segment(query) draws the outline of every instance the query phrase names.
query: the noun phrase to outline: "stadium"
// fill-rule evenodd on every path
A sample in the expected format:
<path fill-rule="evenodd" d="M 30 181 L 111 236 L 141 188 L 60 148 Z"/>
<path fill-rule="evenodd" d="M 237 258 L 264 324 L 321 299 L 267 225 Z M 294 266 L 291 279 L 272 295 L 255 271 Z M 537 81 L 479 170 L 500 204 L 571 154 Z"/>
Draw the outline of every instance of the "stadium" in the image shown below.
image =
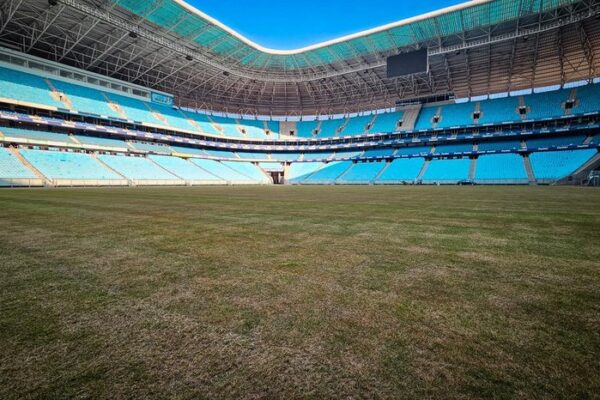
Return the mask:
<path fill-rule="evenodd" d="M 301 48 L 284 50 L 263 47 L 202 10 L 201 2 L 172 0 L 0 0 L 0 398 L 596 398 L 600 390 L 600 274 L 600 53 L 600 0 L 472 0 Z"/>

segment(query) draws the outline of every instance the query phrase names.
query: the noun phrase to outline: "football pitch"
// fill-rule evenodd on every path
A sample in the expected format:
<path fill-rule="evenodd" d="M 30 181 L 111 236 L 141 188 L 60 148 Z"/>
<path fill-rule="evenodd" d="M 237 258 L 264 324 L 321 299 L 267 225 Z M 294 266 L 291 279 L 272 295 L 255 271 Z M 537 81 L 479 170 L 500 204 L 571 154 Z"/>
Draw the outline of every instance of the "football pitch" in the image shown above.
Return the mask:
<path fill-rule="evenodd" d="M 0 399 L 45 398 L 177 398 L 469 398 L 595 398 L 600 392 L 600 190 L 585 188 L 551 187 L 203 187 L 183 188 L 0 190 Z"/>

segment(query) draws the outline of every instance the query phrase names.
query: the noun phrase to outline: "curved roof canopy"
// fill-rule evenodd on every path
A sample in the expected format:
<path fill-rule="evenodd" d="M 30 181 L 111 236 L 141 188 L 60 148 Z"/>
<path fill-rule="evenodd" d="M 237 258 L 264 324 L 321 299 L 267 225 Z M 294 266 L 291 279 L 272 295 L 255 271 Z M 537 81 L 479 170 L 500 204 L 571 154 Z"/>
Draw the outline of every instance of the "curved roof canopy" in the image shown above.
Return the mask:
<path fill-rule="evenodd" d="M 56 6 L 45 0 L 4 0 L 0 5 L 0 43 L 22 51 L 104 75 L 174 94 L 179 104 L 204 109 L 246 114 L 281 115 L 303 115 L 349 113 L 391 107 L 400 102 L 439 96 L 468 97 L 563 83 L 597 76 L 600 66 L 600 21 L 595 17 L 600 11 L 600 0 L 477 0 L 293 51 L 264 48 L 181 0 L 56 0 Z M 428 48 L 429 72 L 390 79 L 385 75 L 387 57 L 419 48 Z"/>
<path fill-rule="evenodd" d="M 418 45 L 424 42 L 514 20 L 520 17 L 554 9 L 559 6 L 575 2 L 574 0 L 472 0 L 459 5 L 389 24 L 373 29 L 295 50 L 276 50 L 263 47 L 253 42 L 220 22 L 181 0 L 163 0 L 159 1 L 137 0 L 112 0 L 121 7 L 168 31 L 197 44 L 203 48 L 220 56 L 229 58 L 244 66 L 261 70 L 282 71 L 294 71 L 309 68 L 315 68 L 345 62 L 378 52 L 396 52 L 400 49 Z"/>

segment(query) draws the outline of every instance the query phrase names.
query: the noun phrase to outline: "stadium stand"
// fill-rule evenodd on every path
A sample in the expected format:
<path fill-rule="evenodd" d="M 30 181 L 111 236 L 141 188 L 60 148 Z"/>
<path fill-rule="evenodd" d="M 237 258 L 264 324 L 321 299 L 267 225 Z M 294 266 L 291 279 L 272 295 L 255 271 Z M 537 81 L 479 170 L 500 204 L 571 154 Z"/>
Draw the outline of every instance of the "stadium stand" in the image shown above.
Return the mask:
<path fill-rule="evenodd" d="M 295 163 L 291 164 L 288 172 L 287 179 L 289 183 L 299 183 L 303 181 L 318 170 L 324 166 L 324 163 L 318 162 L 308 162 L 304 163 Z"/>
<path fill-rule="evenodd" d="M 369 125 L 373 119 L 372 114 L 367 116 L 360 116 L 349 118 L 347 123 L 344 129 L 343 134 L 344 136 L 349 135 L 361 135 L 367 133 L 370 129 Z"/>
<path fill-rule="evenodd" d="M 463 143 L 461 144 L 451 144 L 439 145 L 435 147 L 435 153 L 438 154 L 461 153 L 469 153 L 473 151 L 473 145 L 470 143 Z"/>
<path fill-rule="evenodd" d="M 535 139 L 531 139 L 526 141 L 528 149 L 545 148 L 567 146 L 574 146 L 582 144 L 585 140 L 587 136 L 578 135 L 576 136 L 553 137 L 547 138 Z"/>
<path fill-rule="evenodd" d="M 34 179 L 37 170 L 51 181 L 127 180 L 132 184 L 184 184 L 189 182 L 263 184 L 272 181 L 256 163 L 272 161 L 286 162 L 285 179 L 293 183 L 397 183 L 421 181 L 425 183 L 456 183 L 472 181 L 482 184 L 527 183 L 535 177 L 542 182 L 562 179 L 586 162 L 568 150 L 593 151 L 598 144 L 598 118 L 589 118 L 600 110 L 600 85 L 577 83 L 558 90 L 545 91 L 537 89 L 535 93 L 461 102 L 444 101 L 437 103 L 399 107 L 399 111 L 379 113 L 372 111 L 350 118 L 337 118 L 322 115 L 316 121 L 279 121 L 208 115 L 154 101 L 149 92 L 144 96 L 117 83 L 92 84 L 99 79 L 73 79 L 79 74 L 63 76 L 54 69 L 0 66 L 0 101 L 14 105 L 0 107 L 0 139 L 6 145 L 53 149 L 78 148 L 100 153 L 150 153 L 149 158 L 59 151 L 38 154 L 24 148 L 23 158 L 33 166 Z M 302 140 L 260 144 L 264 140 L 277 140 L 282 126 L 288 131 L 294 130 Z M 7 156 L 2 177 L 14 174 L 14 160 Z M 444 157 L 467 153 L 475 159 L 440 159 Z M 57 160 L 62 164 L 55 170 L 50 169 L 45 160 Z M 82 164 L 81 173 L 64 171 L 70 166 L 75 167 Z M 408 129 L 397 124 L 405 118 L 410 120 Z M 109 171 L 107 178 L 99 172 Z M 356 140 L 357 147 L 348 146 Z M 210 136 L 197 138 L 202 133 Z M 358 136 L 350 139 L 337 137 Z"/>
<path fill-rule="evenodd" d="M 519 107 L 519 99 L 516 97 L 507 97 L 503 98 L 493 99 L 480 102 L 480 113 L 479 124 L 489 124 L 514 121 L 520 120 Z"/>
<path fill-rule="evenodd" d="M 300 121 L 296 122 L 297 136 L 301 138 L 311 138 L 315 136 L 314 133 L 320 124 L 320 121 Z"/>
<path fill-rule="evenodd" d="M 535 178 L 539 182 L 553 182 L 561 179 L 572 173 L 586 162 L 598 152 L 593 149 L 588 149 L 584 150 L 555 151 L 531 153 L 529 157 Z"/>
<path fill-rule="evenodd" d="M 128 142 L 135 150 L 148 152 L 153 153 L 160 153 L 169 154 L 173 152 L 173 150 L 170 146 L 156 143 L 148 142 Z"/>
<path fill-rule="evenodd" d="M 306 178 L 302 183 L 311 184 L 332 184 L 347 170 L 352 166 L 352 162 L 348 161 L 342 161 L 340 162 L 333 162 L 326 164 L 321 168 L 311 175 Z"/>
<path fill-rule="evenodd" d="M 83 183 L 87 185 L 122 185 L 126 184 L 123 177 L 108 169 L 101 164 L 92 156 L 88 154 L 82 153 L 58 151 L 51 151 L 28 149 L 21 149 L 20 153 L 33 167 L 56 185 L 75 185 Z"/>
<path fill-rule="evenodd" d="M 422 178 L 423 183 L 446 184 L 455 184 L 468 180 L 471 160 L 467 158 L 460 159 L 433 159 L 429 164 Z"/>
<path fill-rule="evenodd" d="M 72 137 L 78 142 L 82 144 L 89 145 L 104 147 L 113 148 L 124 150 L 128 149 L 127 142 L 115 139 L 94 137 L 92 136 L 80 135 L 76 135 Z"/>
<path fill-rule="evenodd" d="M 170 173 L 153 162 L 149 158 L 115 155 L 99 155 L 97 158 L 110 168 L 126 178 L 134 184 L 153 185 L 183 185 L 184 181 Z"/>
<path fill-rule="evenodd" d="M 254 183 L 261 184 L 265 184 L 272 183 L 270 180 L 259 167 L 255 165 L 250 162 L 226 161 L 222 161 L 222 164 L 230 168 L 238 173 L 247 177 Z"/>
<path fill-rule="evenodd" d="M 41 131 L 28 129 L 16 128 L 0 127 L 0 131 L 4 136 L 8 137 L 24 139 L 29 141 L 42 142 L 64 143 L 67 144 L 75 144 L 75 142 L 71 139 L 69 135 L 64 134 L 60 133 L 56 133 L 45 131 Z"/>
<path fill-rule="evenodd" d="M 34 173 L 21 163 L 17 157 L 7 148 L 0 147 L 0 186 L 22 186 L 41 185 L 41 181 L 37 182 L 33 182 L 38 178 Z"/>
<path fill-rule="evenodd" d="M 384 113 L 377 115 L 374 125 L 370 130 L 370 132 L 393 132 L 397 130 L 399 121 L 401 121 L 403 117 L 403 112 L 391 112 L 387 113 Z"/>
<path fill-rule="evenodd" d="M 514 154 L 495 154 L 480 156 L 477 160 L 474 179 L 474 182 L 480 184 L 524 184 L 528 183 L 528 178 L 522 155 Z"/>
<path fill-rule="evenodd" d="M 53 108 L 66 108 L 64 104 L 51 96 L 51 91 L 48 85 L 42 77 L 8 68 L 0 67 L 0 97 L 8 96 L 9 99 L 21 102 L 30 103 L 39 106 L 43 106 Z"/>
<path fill-rule="evenodd" d="M 386 148 L 382 149 L 373 149 L 367 150 L 364 152 L 363 157 L 367 158 L 384 157 L 388 157 L 392 156 L 395 152 L 395 149 L 389 148 Z"/>
<path fill-rule="evenodd" d="M 184 180 L 190 185 L 201 184 L 223 184 L 227 182 L 201 168 L 191 162 L 178 157 L 155 155 L 150 155 L 149 158 L 154 162 L 164 169 L 175 176 Z"/>
<path fill-rule="evenodd" d="M 565 109 L 562 107 L 569 97 L 569 90 L 556 90 L 547 92 L 533 94 L 524 96 L 526 106 L 528 107 L 527 119 L 540 119 L 561 117 L 565 115 Z"/>
<path fill-rule="evenodd" d="M 414 183 L 417 179 L 425 163 L 425 158 L 408 158 L 406 159 L 396 159 L 387 166 L 387 167 L 376 180 L 376 183 L 381 184 L 398 184 L 406 182 L 409 183 Z"/>
<path fill-rule="evenodd" d="M 341 176 L 337 179 L 336 183 L 351 184 L 371 184 L 386 165 L 386 161 L 375 162 L 367 163 L 363 162 L 354 164 Z"/>
<path fill-rule="evenodd" d="M 230 184 L 251 184 L 260 183 L 248 176 L 237 171 L 237 169 L 233 169 L 219 161 L 206 159 L 192 159 L 190 161 L 211 174 L 220 178 Z"/>

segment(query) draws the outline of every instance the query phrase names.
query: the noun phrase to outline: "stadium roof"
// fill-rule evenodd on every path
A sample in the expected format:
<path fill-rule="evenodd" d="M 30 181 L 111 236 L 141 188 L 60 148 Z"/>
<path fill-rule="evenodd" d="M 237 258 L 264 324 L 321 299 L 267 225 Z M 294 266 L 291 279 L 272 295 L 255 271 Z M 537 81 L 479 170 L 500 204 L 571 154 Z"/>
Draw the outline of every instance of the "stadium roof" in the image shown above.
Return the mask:
<path fill-rule="evenodd" d="M 595 77 L 600 58 L 596 55 L 600 41 L 599 0 L 477 0 L 293 51 L 264 48 L 181 0 L 56 0 L 54 7 L 46 0 L 6 0 L 0 7 L 0 42 L 26 52 L 174 94 L 182 105 L 230 112 L 284 115 L 343 113 L 390 107 L 399 101 L 435 95 L 474 96 L 587 79 Z M 430 72 L 392 79 L 386 78 L 386 57 L 423 47 L 429 48 Z"/>

